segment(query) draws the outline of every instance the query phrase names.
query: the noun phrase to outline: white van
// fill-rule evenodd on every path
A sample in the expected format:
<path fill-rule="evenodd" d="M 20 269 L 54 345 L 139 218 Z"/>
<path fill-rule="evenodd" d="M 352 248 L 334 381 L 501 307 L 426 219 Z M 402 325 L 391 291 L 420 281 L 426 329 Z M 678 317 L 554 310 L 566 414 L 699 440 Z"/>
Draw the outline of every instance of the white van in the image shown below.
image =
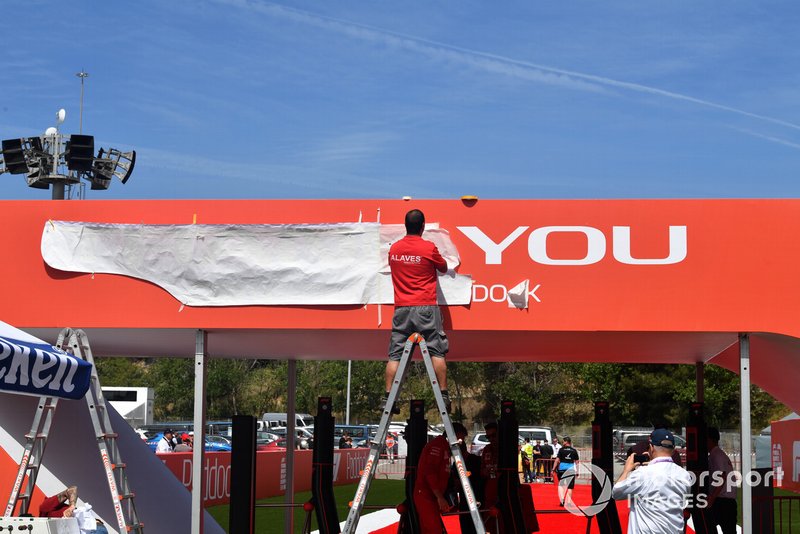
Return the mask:
<path fill-rule="evenodd" d="M 271 428 L 282 427 L 287 427 L 287 413 L 263 413 L 261 420 L 257 422 L 257 430 L 262 431 L 270 431 Z M 295 427 L 307 429 L 313 433 L 314 419 L 312 415 L 303 413 L 295 413 Z"/>
<path fill-rule="evenodd" d="M 529 438 L 531 443 L 535 445 L 537 441 L 540 441 L 552 444 L 552 440 L 555 436 L 555 434 L 550 427 L 538 426 L 519 426 L 518 432 L 521 439 Z"/>

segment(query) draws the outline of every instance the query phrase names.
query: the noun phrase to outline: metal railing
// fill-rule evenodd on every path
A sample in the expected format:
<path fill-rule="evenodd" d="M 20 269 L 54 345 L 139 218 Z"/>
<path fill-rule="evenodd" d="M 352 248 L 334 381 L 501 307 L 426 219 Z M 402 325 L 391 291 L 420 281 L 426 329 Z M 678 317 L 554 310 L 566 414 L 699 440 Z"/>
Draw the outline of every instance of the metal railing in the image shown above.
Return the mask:
<path fill-rule="evenodd" d="M 753 497 L 753 508 L 754 516 L 758 518 L 753 525 L 753 531 L 758 534 L 795 534 L 800 533 L 800 496 L 773 496 L 769 497 Z"/>

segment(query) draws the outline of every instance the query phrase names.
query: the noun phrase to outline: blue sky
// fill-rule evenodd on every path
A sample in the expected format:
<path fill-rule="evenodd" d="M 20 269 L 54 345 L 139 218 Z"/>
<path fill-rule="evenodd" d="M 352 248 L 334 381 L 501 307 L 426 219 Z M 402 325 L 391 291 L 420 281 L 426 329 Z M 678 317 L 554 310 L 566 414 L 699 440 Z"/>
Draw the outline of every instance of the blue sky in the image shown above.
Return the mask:
<path fill-rule="evenodd" d="M 55 112 L 63 106 L 69 114 L 61 132 L 77 134 L 80 84 L 75 72 L 87 70 L 83 132 L 94 134 L 99 145 L 138 151 L 137 167 L 126 186 L 116 181 L 107 192 L 88 191 L 88 198 L 401 198 L 452 198 L 471 193 L 484 198 L 634 198 L 799 197 L 800 185 L 800 4 L 791 1 L 555 2 L 510 1 L 294 2 L 243 1 L 8 2 L 0 15 L 0 138 L 38 135 L 54 123 Z M 49 198 L 49 192 L 26 188 L 20 175 L 0 175 L 0 199 Z"/>

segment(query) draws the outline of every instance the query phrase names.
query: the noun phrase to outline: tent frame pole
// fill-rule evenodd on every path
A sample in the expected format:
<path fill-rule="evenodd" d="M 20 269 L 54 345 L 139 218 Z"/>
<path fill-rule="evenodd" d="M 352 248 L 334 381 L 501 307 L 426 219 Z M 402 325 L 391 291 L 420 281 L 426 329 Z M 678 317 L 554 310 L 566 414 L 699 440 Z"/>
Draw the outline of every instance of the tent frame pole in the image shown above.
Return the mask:
<path fill-rule="evenodd" d="M 286 485 L 284 502 L 288 505 L 284 511 L 284 532 L 287 534 L 293 534 L 294 530 L 294 509 L 292 505 L 294 502 L 294 472 L 296 440 L 295 430 L 296 412 L 296 372 L 297 362 L 293 359 L 289 359 L 287 365 L 287 416 L 286 439 Z"/>
<path fill-rule="evenodd" d="M 704 362 L 696 362 L 695 366 L 696 376 L 696 402 L 704 402 Z"/>
<path fill-rule="evenodd" d="M 206 330 L 198 329 L 195 337 L 194 380 L 194 441 L 196 445 L 192 452 L 192 480 L 191 503 L 191 534 L 202 534 L 204 529 L 203 491 L 206 486 L 206 472 L 203 468 L 205 461 L 205 439 L 207 366 L 207 334 Z"/>
<path fill-rule="evenodd" d="M 751 432 L 750 373 L 750 339 L 748 333 L 739 333 L 740 370 L 740 387 L 741 445 L 742 505 L 742 534 L 752 534 L 752 487 L 748 482 L 752 468 Z"/>

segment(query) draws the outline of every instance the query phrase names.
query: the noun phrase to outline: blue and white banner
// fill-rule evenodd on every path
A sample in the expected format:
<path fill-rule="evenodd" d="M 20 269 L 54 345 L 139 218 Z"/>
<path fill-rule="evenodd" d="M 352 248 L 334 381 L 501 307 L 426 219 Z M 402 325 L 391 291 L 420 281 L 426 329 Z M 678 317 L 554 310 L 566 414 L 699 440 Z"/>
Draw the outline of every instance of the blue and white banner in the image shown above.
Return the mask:
<path fill-rule="evenodd" d="M 68 354 L 39 339 L 0 321 L 0 390 L 14 393 L 38 396 L 50 396 L 71 399 L 80 399 L 84 397 L 90 385 L 91 363 Z"/>

